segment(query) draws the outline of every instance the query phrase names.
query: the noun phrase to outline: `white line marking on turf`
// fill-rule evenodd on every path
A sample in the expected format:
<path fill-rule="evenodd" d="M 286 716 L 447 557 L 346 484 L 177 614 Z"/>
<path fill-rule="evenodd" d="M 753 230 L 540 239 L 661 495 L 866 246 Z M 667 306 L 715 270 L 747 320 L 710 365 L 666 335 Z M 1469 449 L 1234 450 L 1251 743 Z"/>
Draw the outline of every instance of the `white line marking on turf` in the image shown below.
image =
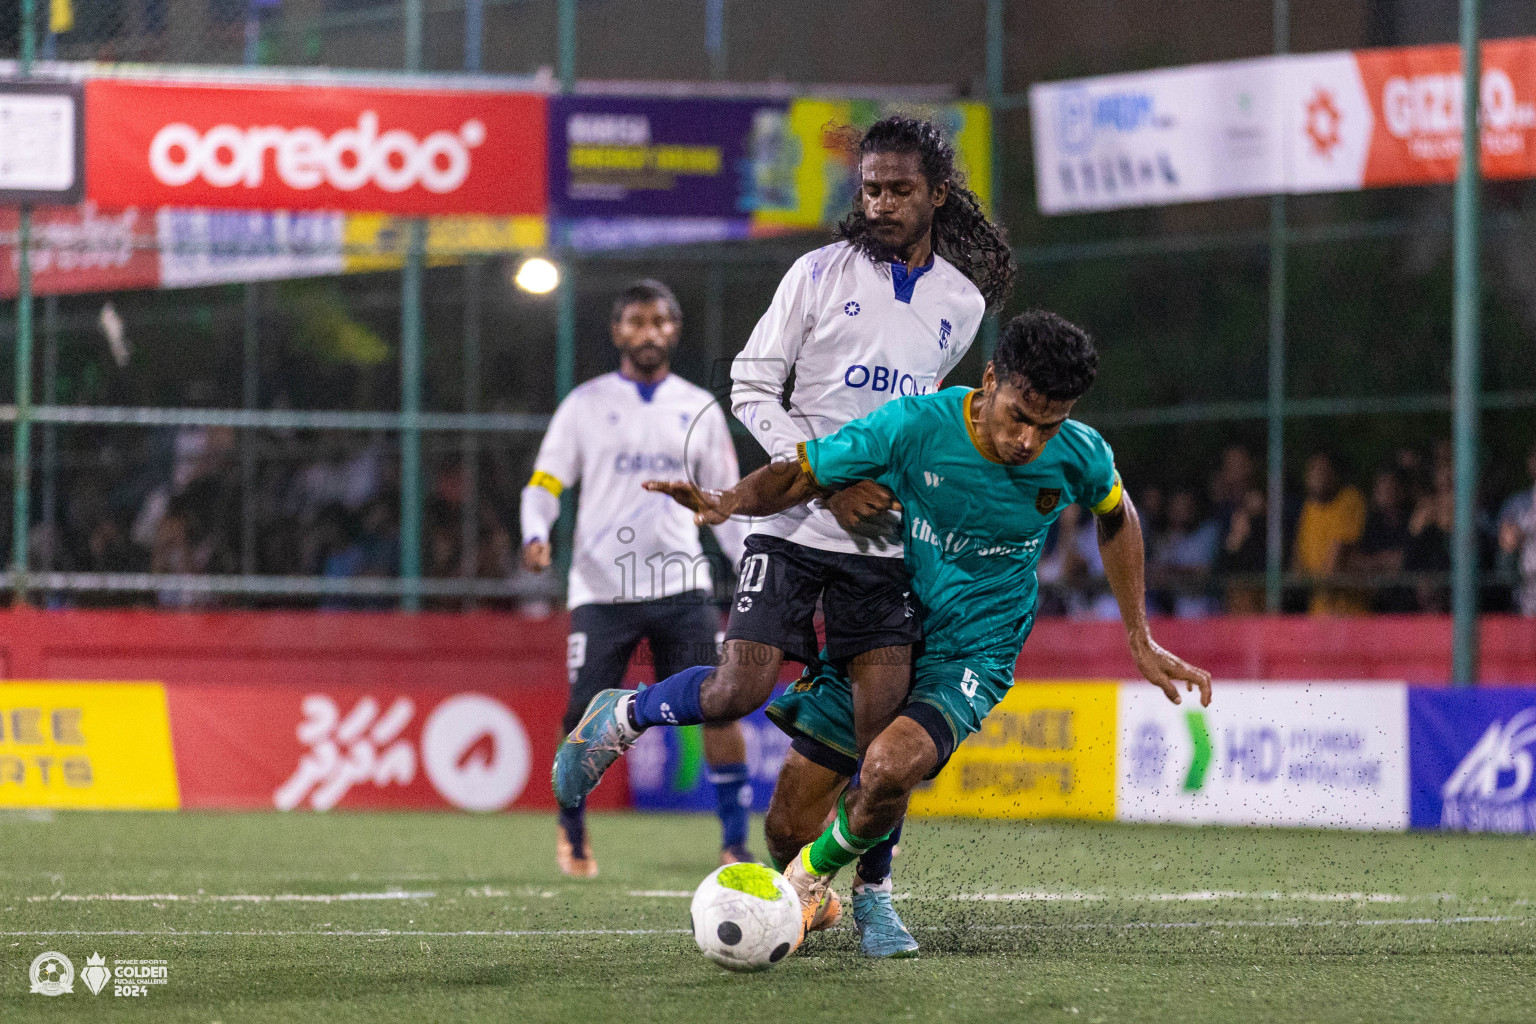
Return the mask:
<path fill-rule="evenodd" d="M 630 897 L 647 898 L 690 898 L 695 895 L 693 891 L 679 890 L 632 890 L 628 893 Z"/>
<path fill-rule="evenodd" d="M 365 930 L 166 930 L 38 930 L 0 931 L 0 936 L 9 937 L 355 937 L 367 938 L 412 937 L 533 937 L 691 935 L 688 929 L 560 929 L 438 931 L 381 929 Z M 1050 924 L 1018 924 L 987 926 L 915 926 L 914 932 L 964 932 L 1138 930 L 1344 927 L 1443 926 L 1474 924 L 1531 924 L 1536 918 L 1492 915 L 1437 918 L 1390 918 L 1343 920 L 1219 920 L 1213 921 Z"/>
<path fill-rule="evenodd" d="M 271 902 L 328 903 L 366 901 L 430 899 L 437 895 L 432 891 L 392 891 L 365 893 L 354 892 L 334 894 L 190 894 L 127 894 L 115 893 L 93 894 L 68 894 L 60 893 L 27 897 L 27 902 L 138 902 L 151 903 L 174 902 L 243 902 L 260 903 Z"/>
<path fill-rule="evenodd" d="M 1211 902 L 1237 900 L 1398 903 L 1407 901 L 1407 897 L 1395 894 L 1352 892 L 1279 892 L 1199 891 L 1176 893 L 1148 893 L 1110 894 L 1082 892 L 1027 891 L 1011 893 L 958 894 L 948 898 L 958 901 L 993 902 L 1034 901 L 1048 902 L 1059 901 L 1078 902 L 1120 900 L 1134 902 Z M 1441 900 L 1445 896 L 1432 897 Z"/>

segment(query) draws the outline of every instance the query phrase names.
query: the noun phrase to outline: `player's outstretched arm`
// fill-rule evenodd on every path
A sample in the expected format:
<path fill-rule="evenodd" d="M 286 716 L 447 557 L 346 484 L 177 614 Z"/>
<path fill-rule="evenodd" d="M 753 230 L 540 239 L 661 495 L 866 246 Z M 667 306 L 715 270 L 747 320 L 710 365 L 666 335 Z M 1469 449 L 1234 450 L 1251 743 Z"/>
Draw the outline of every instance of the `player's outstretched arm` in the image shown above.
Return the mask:
<path fill-rule="evenodd" d="M 1182 703 L 1176 682 L 1182 681 L 1191 692 L 1198 687 L 1202 706 L 1209 705 L 1212 693 L 1210 673 L 1190 664 L 1158 645 L 1151 636 L 1145 605 L 1144 544 L 1139 516 L 1128 494 L 1124 494 L 1115 508 L 1097 517 L 1099 547 L 1107 578 L 1118 603 L 1133 658 L 1143 676 L 1163 691 L 1174 704 Z"/>
<path fill-rule="evenodd" d="M 734 515 L 757 517 L 774 515 L 824 494 L 798 462 L 774 462 L 753 472 L 729 489 L 720 491 L 702 489 L 690 481 L 646 481 L 642 485 L 646 490 L 666 494 L 695 513 L 694 520 L 699 525 L 719 525 Z"/>

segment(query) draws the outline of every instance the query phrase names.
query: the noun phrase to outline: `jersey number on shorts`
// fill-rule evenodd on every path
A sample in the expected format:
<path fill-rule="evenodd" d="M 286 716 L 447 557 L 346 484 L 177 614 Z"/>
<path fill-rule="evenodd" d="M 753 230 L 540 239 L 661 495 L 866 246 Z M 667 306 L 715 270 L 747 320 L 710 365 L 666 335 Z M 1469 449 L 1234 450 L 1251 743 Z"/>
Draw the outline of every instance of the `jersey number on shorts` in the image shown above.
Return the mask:
<path fill-rule="evenodd" d="M 750 593 L 761 592 L 765 584 L 768 564 L 768 554 L 754 554 L 744 557 L 741 566 L 737 593 Z"/>
<path fill-rule="evenodd" d="M 966 667 L 960 686 L 962 692 L 968 700 L 973 700 L 976 696 L 982 679 L 970 669 Z"/>

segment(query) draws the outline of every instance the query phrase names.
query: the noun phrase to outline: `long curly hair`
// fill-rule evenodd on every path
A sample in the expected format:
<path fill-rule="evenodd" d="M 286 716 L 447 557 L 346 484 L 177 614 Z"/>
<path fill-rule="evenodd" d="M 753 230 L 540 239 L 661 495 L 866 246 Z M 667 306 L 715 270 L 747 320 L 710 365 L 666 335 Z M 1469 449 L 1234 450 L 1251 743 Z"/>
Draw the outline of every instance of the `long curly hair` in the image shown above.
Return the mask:
<path fill-rule="evenodd" d="M 955 167 L 955 150 L 932 121 L 897 115 L 879 120 L 860 136 L 848 129 L 841 132 L 859 160 L 871 153 L 917 153 L 929 188 L 948 185 L 948 199 L 935 210 L 932 232 L 933 250 L 954 265 L 979 288 L 990 310 L 1000 310 L 1012 291 L 1017 270 L 1003 228 L 987 219 L 977 195 L 965 186 L 964 177 Z M 836 225 L 836 237 L 850 242 L 878 263 L 891 256 L 870 230 L 857 192 L 850 212 Z"/>

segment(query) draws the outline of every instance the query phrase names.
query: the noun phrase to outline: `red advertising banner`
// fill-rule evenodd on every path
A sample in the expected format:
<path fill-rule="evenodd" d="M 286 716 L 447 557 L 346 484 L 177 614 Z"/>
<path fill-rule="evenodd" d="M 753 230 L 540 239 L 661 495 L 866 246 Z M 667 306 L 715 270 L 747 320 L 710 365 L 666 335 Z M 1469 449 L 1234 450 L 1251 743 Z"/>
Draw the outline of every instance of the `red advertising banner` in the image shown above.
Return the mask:
<path fill-rule="evenodd" d="M 288 85 L 217 85 L 95 79 L 86 83 L 86 195 L 103 209 L 164 206 L 291 210 L 317 209 L 410 214 L 542 215 L 547 205 L 546 97 L 534 94 Z"/>
<path fill-rule="evenodd" d="M 565 686 L 544 684 L 484 690 L 458 690 L 418 686 L 294 685 L 166 685 L 181 807 L 296 810 L 365 809 L 554 809 L 548 778 L 566 698 Z M 622 767 L 616 767 L 588 801 L 596 809 L 628 806 L 627 780 Z"/>
<path fill-rule="evenodd" d="M 1454 181 L 1460 164 L 1463 87 L 1459 46 L 1433 46 L 1357 51 L 1356 58 L 1375 119 L 1364 176 L 1366 187 Z M 1536 176 L 1536 39 L 1516 39 L 1484 43 L 1480 103 L 1483 176 L 1490 179 L 1510 179 Z"/>
<path fill-rule="evenodd" d="M 77 207 L 35 207 L 30 245 L 34 294 L 64 294 L 154 288 L 161 283 L 154 212 L 130 208 L 104 214 L 88 203 Z M 0 298 L 13 298 L 18 290 L 19 248 L 13 243 L 0 246 Z M 0 208 L 0 236 L 16 239 L 20 217 L 15 207 Z"/>

